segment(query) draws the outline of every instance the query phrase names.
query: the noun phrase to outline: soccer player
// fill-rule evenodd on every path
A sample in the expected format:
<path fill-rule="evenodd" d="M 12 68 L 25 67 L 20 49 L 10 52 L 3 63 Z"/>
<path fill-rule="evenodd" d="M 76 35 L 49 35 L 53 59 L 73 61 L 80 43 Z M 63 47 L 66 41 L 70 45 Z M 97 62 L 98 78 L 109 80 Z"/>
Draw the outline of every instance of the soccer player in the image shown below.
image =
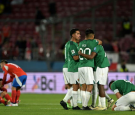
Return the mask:
<path fill-rule="evenodd" d="M 106 103 L 105 94 L 104 85 L 106 85 L 108 73 L 108 66 L 110 66 L 109 61 L 103 48 L 103 46 L 99 45 L 98 45 L 95 47 L 94 48 L 91 54 L 91 55 L 84 54 L 80 52 L 80 55 L 88 59 L 94 59 L 95 63 L 95 67 L 97 67 L 96 70 L 95 81 L 98 85 L 100 99 L 101 103 L 101 107 L 96 109 L 97 110 L 104 110 L 108 109 L 106 107 Z M 95 60 L 94 58 L 95 56 Z"/>
<path fill-rule="evenodd" d="M 0 87 L 0 91 L 2 91 L 0 94 L 0 102 L 4 104 L 5 105 L 7 105 L 11 102 L 9 101 L 13 101 L 12 100 L 8 93 L 7 94 L 7 89 L 3 87 L 1 89 Z M 0 79 L 0 84 L 2 84 L 2 79 Z M 2 98 L 4 98 L 8 101 L 6 101 Z"/>
<path fill-rule="evenodd" d="M 80 40 L 80 35 L 81 37 L 79 29 L 72 29 L 70 32 L 71 40 L 69 44 L 69 48 L 68 57 L 69 55 L 68 60 L 68 70 L 70 78 L 70 84 L 72 84 L 73 88 L 72 94 L 73 102 L 73 110 L 80 110 L 80 109 L 77 104 L 78 94 L 79 85 L 78 82 L 78 69 L 79 57 L 78 53 L 79 49 L 78 48 L 78 44 Z"/>
<path fill-rule="evenodd" d="M 80 84 L 82 84 L 82 104 L 83 108 L 81 109 L 86 110 L 91 110 L 88 106 L 88 104 L 90 97 L 93 86 L 94 80 L 93 72 L 93 68 L 91 67 L 94 67 L 94 59 L 90 60 L 92 59 L 87 59 L 82 56 L 84 55 L 80 55 L 79 60 L 78 72 L 79 76 Z M 97 46 L 98 45 L 102 44 L 103 43 L 99 40 L 95 40 L 94 37 L 94 31 L 90 29 L 87 29 L 85 32 L 85 38 L 86 36 L 85 40 L 81 41 L 79 44 L 79 49 L 81 53 L 82 51 L 82 54 L 86 54 L 90 55 L 93 50 L 93 48 Z M 87 86 L 87 90 L 86 88 Z"/>
<path fill-rule="evenodd" d="M 17 65 L 12 63 L 8 63 L 6 60 L 2 60 L 0 64 L 0 65 L 4 72 L 3 80 L 2 81 L 2 85 L 0 85 L 0 89 L 1 88 L 5 85 L 4 84 L 8 83 L 13 82 L 12 85 L 12 102 L 8 105 L 6 106 L 18 106 L 18 102 L 17 102 L 19 99 L 20 95 L 20 91 L 21 87 L 25 85 L 27 78 L 27 74 Z M 6 82 L 7 74 L 10 74 L 10 79 L 7 81 Z"/>
<path fill-rule="evenodd" d="M 131 105 L 134 104 L 135 104 L 135 84 L 134 86 L 131 82 L 124 80 L 117 80 L 115 81 L 111 81 L 109 84 L 110 90 L 111 88 L 112 92 L 113 90 L 118 100 L 116 102 L 112 107 L 112 111 L 122 111 L 135 110 L 134 106 Z"/>
<path fill-rule="evenodd" d="M 72 98 L 70 97 L 72 97 L 72 93 L 73 89 L 71 83 L 70 85 L 70 80 L 68 72 L 68 55 L 69 51 L 70 41 L 68 41 L 65 45 L 65 64 L 63 66 L 63 74 L 65 83 L 65 87 L 68 89 L 67 93 L 64 98 L 60 103 L 63 107 L 64 109 L 68 109 L 69 108 L 68 104 L 68 100 L 70 99 L 71 107 L 73 106 L 72 102 Z"/>

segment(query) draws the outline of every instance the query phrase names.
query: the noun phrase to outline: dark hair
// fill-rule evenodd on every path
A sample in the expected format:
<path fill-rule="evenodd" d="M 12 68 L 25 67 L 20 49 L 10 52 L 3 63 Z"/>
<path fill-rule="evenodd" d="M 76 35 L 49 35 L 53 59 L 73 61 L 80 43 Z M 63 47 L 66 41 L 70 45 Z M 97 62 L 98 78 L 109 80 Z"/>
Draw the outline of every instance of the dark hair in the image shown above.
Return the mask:
<path fill-rule="evenodd" d="M 0 78 L 0 82 L 1 81 L 4 79 Z"/>
<path fill-rule="evenodd" d="M 6 60 L 1 60 L 0 64 L 1 63 L 3 62 L 7 64 L 9 62 Z"/>
<path fill-rule="evenodd" d="M 111 85 L 114 81 L 113 79 L 109 84 L 109 88 Z"/>
<path fill-rule="evenodd" d="M 73 28 L 75 29 L 71 29 L 70 32 L 70 33 L 71 38 L 73 34 L 77 32 L 75 31 L 79 31 L 79 29 Z"/>
<path fill-rule="evenodd" d="M 94 31 L 90 29 L 88 29 L 85 31 L 85 35 L 88 36 L 90 34 L 94 34 Z"/>

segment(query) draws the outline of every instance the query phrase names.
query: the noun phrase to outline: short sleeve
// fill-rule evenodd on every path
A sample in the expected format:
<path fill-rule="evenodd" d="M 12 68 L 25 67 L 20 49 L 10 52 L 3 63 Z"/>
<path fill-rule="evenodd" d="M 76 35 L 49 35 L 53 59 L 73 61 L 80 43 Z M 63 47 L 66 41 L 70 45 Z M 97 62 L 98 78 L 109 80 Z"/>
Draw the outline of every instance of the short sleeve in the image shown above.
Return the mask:
<path fill-rule="evenodd" d="M 119 91 L 116 86 L 115 83 L 112 83 L 111 88 L 114 92 L 116 95 L 117 91 L 118 93 Z"/>
<path fill-rule="evenodd" d="M 99 49 L 98 44 L 95 48 L 94 46 L 93 52 L 98 53 Z"/>
<path fill-rule="evenodd" d="M 72 56 L 78 55 L 78 49 L 77 48 L 73 43 L 70 47 L 70 51 Z"/>

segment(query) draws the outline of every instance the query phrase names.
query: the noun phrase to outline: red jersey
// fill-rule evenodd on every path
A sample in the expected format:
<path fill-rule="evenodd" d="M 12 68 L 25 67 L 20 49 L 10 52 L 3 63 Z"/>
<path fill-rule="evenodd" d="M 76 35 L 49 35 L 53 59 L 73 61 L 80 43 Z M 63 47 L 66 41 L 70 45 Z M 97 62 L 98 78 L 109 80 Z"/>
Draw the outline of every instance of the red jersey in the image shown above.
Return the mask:
<path fill-rule="evenodd" d="M 15 74 L 18 78 L 19 77 L 23 75 L 27 75 L 18 65 L 11 63 L 7 63 L 9 64 L 4 65 L 4 67 L 2 68 L 4 72 L 3 80 L 2 81 L 2 85 L 6 84 L 7 83 L 12 82 L 15 77 Z M 7 73 L 8 74 L 10 74 L 10 79 L 6 82 Z"/>

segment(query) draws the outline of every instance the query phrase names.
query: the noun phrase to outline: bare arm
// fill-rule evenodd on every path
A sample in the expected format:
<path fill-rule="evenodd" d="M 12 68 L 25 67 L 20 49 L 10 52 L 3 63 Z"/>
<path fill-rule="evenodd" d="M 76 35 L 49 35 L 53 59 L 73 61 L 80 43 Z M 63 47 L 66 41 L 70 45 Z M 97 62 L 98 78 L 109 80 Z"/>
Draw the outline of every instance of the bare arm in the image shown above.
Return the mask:
<path fill-rule="evenodd" d="M 91 55 L 84 54 L 80 51 L 79 50 L 78 54 L 88 59 L 93 59 L 96 55 L 96 53 L 94 52 L 91 53 Z"/>
<path fill-rule="evenodd" d="M 79 56 L 73 56 L 73 58 L 75 61 L 79 60 Z"/>
<path fill-rule="evenodd" d="M 95 39 L 99 42 L 98 45 L 102 45 L 102 41 L 98 39 Z"/>
<path fill-rule="evenodd" d="M 117 98 L 118 99 L 123 96 L 118 92 L 115 94 Z"/>

